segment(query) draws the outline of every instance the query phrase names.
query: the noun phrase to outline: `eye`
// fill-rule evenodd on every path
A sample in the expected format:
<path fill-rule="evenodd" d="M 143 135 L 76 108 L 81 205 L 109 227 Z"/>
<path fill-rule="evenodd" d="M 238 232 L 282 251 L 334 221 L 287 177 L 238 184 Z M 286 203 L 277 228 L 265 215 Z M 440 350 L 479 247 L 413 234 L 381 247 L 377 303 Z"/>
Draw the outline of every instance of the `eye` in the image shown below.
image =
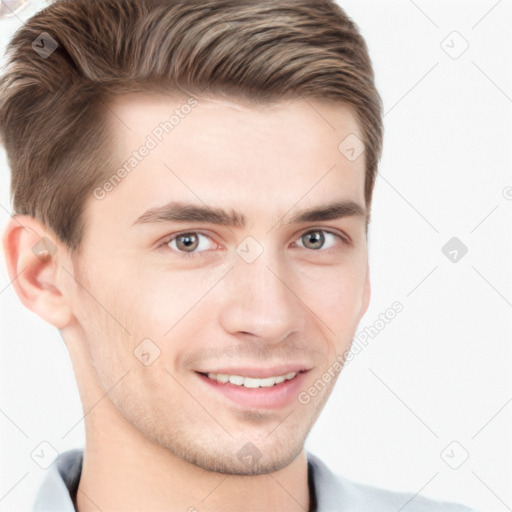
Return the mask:
<path fill-rule="evenodd" d="M 179 253 L 187 253 L 191 254 L 203 252 L 209 249 L 209 245 L 214 243 L 206 234 L 198 232 L 187 232 L 175 235 L 163 243 L 173 250 Z"/>
<path fill-rule="evenodd" d="M 347 243 L 346 241 L 342 236 L 332 232 L 320 229 L 314 229 L 316 230 L 311 230 L 303 234 L 299 239 L 299 247 L 302 247 L 313 250 L 318 250 L 322 249 L 326 250 L 336 246 L 336 239 L 340 239 L 342 242 Z"/>
<path fill-rule="evenodd" d="M 185 257 L 197 255 L 200 255 L 214 249 L 216 245 L 209 235 L 196 231 L 190 231 L 173 235 L 167 238 L 162 242 L 162 246 L 169 248 L 179 256 Z M 339 241 L 345 244 L 349 243 L 343 236 L 323 229 L 312 229 L 301 235 L 296 243 L 299 247 L 316 251 L 326 251 L 335 247 Z"/>

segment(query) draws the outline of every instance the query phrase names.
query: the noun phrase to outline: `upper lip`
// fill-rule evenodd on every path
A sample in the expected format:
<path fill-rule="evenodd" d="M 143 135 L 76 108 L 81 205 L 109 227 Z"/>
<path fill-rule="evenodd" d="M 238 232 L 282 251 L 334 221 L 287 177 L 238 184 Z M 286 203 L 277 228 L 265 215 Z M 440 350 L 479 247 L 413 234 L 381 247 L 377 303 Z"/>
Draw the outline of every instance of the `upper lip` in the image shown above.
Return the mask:
<path fill-rule="evenodd" d="M 197 370 L 197 372 L 206 374 L 211 373 L 217 374 L 234 375 L 246 377 L 259 378 L 263 379 L 264 378 L 280 376 L 292 372 L 296 373 L 305 372 L 310 369 L 304 365 L 300 364 L 289 365 L 291 364 L 285 364 L 272 367 L 233 367 L 227 368 L 225 367 L 207 370 Z"/>

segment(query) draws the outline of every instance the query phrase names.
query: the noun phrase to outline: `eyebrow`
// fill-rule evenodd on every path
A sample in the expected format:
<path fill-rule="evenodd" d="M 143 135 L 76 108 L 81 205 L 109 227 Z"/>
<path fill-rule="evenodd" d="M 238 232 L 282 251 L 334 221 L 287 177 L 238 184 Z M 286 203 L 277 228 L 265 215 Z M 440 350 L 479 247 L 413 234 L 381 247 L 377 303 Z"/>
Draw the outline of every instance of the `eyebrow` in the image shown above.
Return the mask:
<path fill-rule="evenodd" d="M 238 228 L 243 228 L 248 224 L 245 215 L 232 209 L 228 210 L 217 207 L 211 207 L 174 201 L 163 206 L 149 209 L 136 219 L 133 225 L 169 222 L 188 222 L 207 223 Z M 365 218 L 367 214 L 366 209 L 357 202 L 350 200 L 340 200 L 333 202 L 301 210 L 287 220 L 277 222 L 286 226 L 295 224 L 324 221 L 356 216 Z"/>

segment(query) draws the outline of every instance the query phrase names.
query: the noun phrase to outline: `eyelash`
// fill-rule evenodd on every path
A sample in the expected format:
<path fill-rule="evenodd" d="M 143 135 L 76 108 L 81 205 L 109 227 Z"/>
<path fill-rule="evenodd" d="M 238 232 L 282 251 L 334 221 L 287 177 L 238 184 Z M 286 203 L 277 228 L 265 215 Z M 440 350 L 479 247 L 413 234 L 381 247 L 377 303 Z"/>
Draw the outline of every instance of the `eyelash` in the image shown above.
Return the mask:
<path fill-rule="evenodd" d="M 350 241 L 345 237 L 336 232 L 325 229 L 316 228 L 314 229 L 309 229 L 301 234 L 297 239 L 298 240 L 309 233 L 321 232 L 330 234 L 340 239 L 343 244 L 350 245 Z M 174 240 L 181 236 L 189 234 L 199 234 L 204 236 L 213 241 L 209 235 L 199 230 L 200 231 L 186 231 L 173 235 L 167 238 L 161 243 L 160 247 L 165 248 Z M 207 255 L 210 251 L 208 250 L 193 252 L 176 251 L 176 250 L 169 248 L 170 251 L 174 253 L 180 258 L 187 258 Z M 335 248 L 330 248 L 325 250 L 321 249 L 316 250 L 310 249 L 311 252 L 327 252 Z"/>

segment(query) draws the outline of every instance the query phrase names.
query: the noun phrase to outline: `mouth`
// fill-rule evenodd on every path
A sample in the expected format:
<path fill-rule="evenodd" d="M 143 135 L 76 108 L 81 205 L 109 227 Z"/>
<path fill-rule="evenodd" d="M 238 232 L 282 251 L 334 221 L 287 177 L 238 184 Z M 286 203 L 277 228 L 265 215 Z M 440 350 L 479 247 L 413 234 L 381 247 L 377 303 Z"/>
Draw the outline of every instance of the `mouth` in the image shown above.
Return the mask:
<path fill-rule="evenodd" d="M 240 387 L 242 386 L 249 389 L 264 388 L 270 388 L 283 383 L 283 382 L 294 379 L 299 372 L 294 372 L 292 371 L 282 375 L 272 376 L 264 378 L 250 377 L 246 377 L 239 375 L 234 375 L 219 373 L 199 373 L 214 381 L 224 384 L 229 383 Z"/>
<path fill-rule="evenodd" d="M 219 395 L 224 399 L 245 409 L 281 409 L 296 401 L 299 393 L 304 384 L 305 377 L 309 370 L 298 370 L 261 377 L 248 376 L 246 372 L 225 373 L 201 372 L 195 372 L 199 377 L 202 383 L 207 386 L 208 392 L 214 394 L 218 400 Z"/>

